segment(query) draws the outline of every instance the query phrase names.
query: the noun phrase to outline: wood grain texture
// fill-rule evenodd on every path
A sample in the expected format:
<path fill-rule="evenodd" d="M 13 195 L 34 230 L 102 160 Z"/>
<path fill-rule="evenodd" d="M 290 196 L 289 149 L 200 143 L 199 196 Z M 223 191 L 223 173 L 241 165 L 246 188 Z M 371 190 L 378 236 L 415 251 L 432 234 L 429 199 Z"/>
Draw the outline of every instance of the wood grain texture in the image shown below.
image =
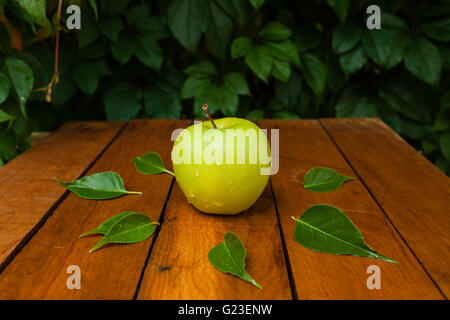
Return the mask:
<path fill-rule="evenodd" d="M 114 122 L 74 122 L 64 126 L 37 146 L 30 149 L 0 169 L 0 270 L 4 267 L 14 252 L 21 248 L 22 244 L 45 217 L 54 204 L 63 196 L 65 189 L 54 181 L 53 176 L 65 180 L 78 178 L 103 150 L 108 143 L 113 139 L 124 125 L 124 123 Z"/>
<path fill-rule="evenodd" d="M 363 180 L 373 195 L 425 268 L 448 298 L 450 294 L 450 178 L 447 176 L 410 146 L 399 136 L 378 119 L 323 119 L 322 122 L 327 132 L 346 156 L 348 161 Z"/>
<path fill-rule="evenodd" d="M 291 299 L 292 297 L 276 213 L 269 184 L 262 195 L 248 211 L 233 216 L 211 215 L 202 213 L 189 204 L 176 183 L 167 206 L 163 224 L 159 235 L 151 254 L 138 295 L 138 299 Z M 251 284 L 231 275 L 219 271 L 208 261 L 208 253 L 215 246 L 224 241 L 224 236 L 227 231 L 231 231 L 239 236 L 247 250 L 246 267 L 248 273 L 264 288 L 260 290 Z"/>
<path fill-rule="evenodd" d="M 280 169 L 278 174 L 271 177 L 272 185 L 274 192 L 297 293 L 299 299 L 442 299 L 443 297 L 363 185 L 359 180 L 347 182 L 339 190 L 327 193 L 315 193 L 304 189 L 302 185 L 303 177 L 307 170 L 314 167 L 329 167 L 345 175 L 355 177 L 355 174 L 317 121 L 274 120 L 260 122 L 262 128 L 279 128 L 280 140 Z M 293 215 L 299 217 L 309 206 L 323 203 L 333 205 L 342 209 L 361 231 L 367 243 L 377 251 L 399 261 L 399 265 L 368 258 L 330 255 L 316 252 L 303 247 L 296 242 L 293 235 L 296 224 L 290 217 Z M 369 265 L 378 265 L 381 270 L 381 290 L 369 290 L 366 286 L 369 275 L 366 271 Z"/>
<path fill-rule="evenodd" d="M 137 172 L 130 159 L 149 151 L 158 151 L 166 164 L 170 164 L 171 134 L 174 129 L 186 126 L 190 121 L 165 121 L 144 120 L 130 122 L 118 137 L 95 164 L 87 174 L 110 170 L 115 171 L 121 175 L 128 190 L 142 191 L 143 195 L 127 195 L 113 200 L 99 201 L 82 199 L 71 193 L 57 208 L 38 232 L 0 275 L 0 298 L 5 299 L 132 299 L 135 292 L 153 238 L 132 245 L 107 245 L 91 254 L 87 253 L 102 237 L 97 235 L 77 239 L 81 233 L 93 229 L 109 217 L 124 211 L 133 211 L 145 213 L 154 221 L 158 221 L 172 180 L 171 175 L 143 175 Z M 68 290 L 65 282 L 69 276 L 66 272 L 69 265 L 78 265 L 81 270 L 81 290 Z M 62 177 L 73 180 L 74 176 Z"/>

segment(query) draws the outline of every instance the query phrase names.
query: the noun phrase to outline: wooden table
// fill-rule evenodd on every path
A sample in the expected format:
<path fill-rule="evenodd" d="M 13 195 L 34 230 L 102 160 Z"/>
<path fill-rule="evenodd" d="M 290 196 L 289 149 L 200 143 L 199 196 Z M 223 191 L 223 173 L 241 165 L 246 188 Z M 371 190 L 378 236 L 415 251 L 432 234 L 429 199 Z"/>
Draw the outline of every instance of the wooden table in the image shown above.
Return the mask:
<path fill-rule="evenodd" d="M 446 299 L 450 294 L 450 179 L 410 146 L 377 118 L 359 119 L 283 120 L 259 120 L 261 128 L 280 128 L 280 169 L 255 205 L 246 213 L 229 217 L 202 214 L 189 205 L 171 175 L 142 175 L 136 171 L 130 159 L 149 151 L 157 151 L 170 168 L 171 134 L 174 129 L 186 127 L 191 120 L 136 120 L 129 122 L 76 122 L 65 125 L 46 139 L 0 169 L 0 298 L 5 299 Z M 307 207 L 321 202 L 340 207 L 360 229 L 368 244 L 378 251 L 399 261 L 397 265 L 374 259 L 316 253 L 294 242 L 293 233 L 296 223 L 289 217 L 300 216 Z M 100 239 L 97 235 L 78 240 L 78 235 L 97 226 L 107 218 L 126 210 L 145 213 L 161 224 L 152 238 L 137 244 L 107 246 L 89 255 L 88 250 Z M 143 191 L 143 196 L 130 195 L 112 200 L 98 201 L 81 199 L 54 181 L 53 177 L 68 181 L 94 173 L 109 170 L 116 171 L 122 176 L 128 189 Z M 212 247 L 222 241 L 227 230 L 239 235 L 247 249 L 247 270 L 265 288 L 261 290 L 237 278 L 217 271 L 208 261 L 207 254 Z M 328 167 L 358 179 L 336 191 L 327 193 L 313 193 L 302 188 L 303 176 L 308 169 L 319 166 Z M 381 289 L 367 289 L 367 267 L 375 264 L 381 269 Z M 78 265 L 81 271 L 81 289 L 69 290 L 66 285 L 69 265 Z"/>

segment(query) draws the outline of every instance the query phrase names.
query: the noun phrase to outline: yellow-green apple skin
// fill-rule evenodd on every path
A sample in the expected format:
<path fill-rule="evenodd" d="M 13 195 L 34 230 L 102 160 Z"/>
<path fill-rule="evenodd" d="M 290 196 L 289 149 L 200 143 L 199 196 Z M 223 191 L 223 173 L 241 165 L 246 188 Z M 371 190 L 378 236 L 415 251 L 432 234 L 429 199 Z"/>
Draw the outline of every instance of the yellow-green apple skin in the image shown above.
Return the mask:
<path fill-rule="evenodd" d="M 256 151 L 250 147 L 249 138 L 245 144 L 245 163 L 238 163 L 237 137 L 235 144 L 234 158 L 230 154 L 230 159 L 233 159 L 232 163 L 226 161 L 226 139 L 227 129 L 234 129 L 237 134 L 244 132 L 251 132 L 247 129 L 255 130 L 257 138 L 257 153 L 260 149 L 260 141 L 265 148 L 266 160 L 270 158 L 270 146 L 265 133 L 260 134 L 260 128 L 252 122 L 244 119 L 236 118 L 222 118 L 214 121 L 218 129 L 214 129 L 210 121 L 206 121 L 192 125 L 181 132 L 174 143 L 172 154 L 173 169 L 180 188 L 186 197 L 188 202 L 203 213 L 230 215 L 237 214 L 250 208 L 260 196 L 267 185 L 269 174 L 261 175 L 261 168 L 270 168 L 270 163 L 261 163 L 259 155 L 258 161 L 251 163 L 250 159 L 249 150 Z M 223 163 L 211 162 L 207 163 L 206 159 L 202 156 L 201 163 L 194 163 L 195 153 L 204 152 L 206 148 L 219 141 L 219 135 L 222 139 L 223 153 Z M 176 163 L 176 157 L 182 155 L 184 151 L 180 152 L 183 139 L 191 141 L 191 164 Z M 208 130 L 216 130 L 217 139 L 206 139 Z M 202 138 L 194 140 L 194 132 L 200 133 Z M 184 131 L 189 132 L 188 137 Z"/>

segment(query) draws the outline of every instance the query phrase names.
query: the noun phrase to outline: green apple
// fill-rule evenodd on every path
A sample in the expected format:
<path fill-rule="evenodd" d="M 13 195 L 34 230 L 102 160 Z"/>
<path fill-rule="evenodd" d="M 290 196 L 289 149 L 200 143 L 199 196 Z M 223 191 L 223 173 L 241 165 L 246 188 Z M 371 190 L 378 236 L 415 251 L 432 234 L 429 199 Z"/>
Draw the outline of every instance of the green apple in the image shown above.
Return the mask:
<path fill-rule="evenodd" d="M 214 128 L 212 122 L 206 121 L 192 125 L 180 132 L 174 144 L 172 152 L 172 160 L 175 176 L 182 191 L 192 205 L 199 210 L 206 213 L 231 215 L 239 213 L 250 208 L 260 196 L 268 182 L 270 169 L 270 146 L 265 134 L 257 125 L 250 121 L 238 118 L 221 118 L 213 121 L 218 128 Z"/>

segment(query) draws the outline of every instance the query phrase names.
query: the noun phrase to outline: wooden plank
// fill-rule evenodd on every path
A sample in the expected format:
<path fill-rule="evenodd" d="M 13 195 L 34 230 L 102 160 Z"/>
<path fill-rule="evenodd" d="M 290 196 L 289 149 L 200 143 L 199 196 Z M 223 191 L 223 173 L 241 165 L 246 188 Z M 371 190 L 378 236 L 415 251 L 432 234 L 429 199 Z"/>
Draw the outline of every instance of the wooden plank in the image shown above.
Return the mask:
<path fill-rule="evenodd" d="M 163 225 L 151 254 L 137 299 L 291 299 L 292 297 L 276 214 L 271 192 L 269 185 L 254 205 L 246 212 L 233 216 L 208 215 L 200 212 L 189 204 L 176 183 L 166 209 Z M 222 273 L 214 268 L 208 259 L 208 253 L 213 247 L 224 240 L 224 236 L 227 231 L 232 231 L 240 237 L 247 250 L 246 266 L 249 273 L 263 288 L 262 290 L 236 277 Z"/>
<path fill-rule="evenodd" d="M 78 239 L 79 234 L 92 229 L 111 216 L 124 211 L 134 211 L 148 214 L 153 221 L 158 221 L 172 180 L 171 175 L 142 175 L 136 171 L 130 159 L 152 150 L 157 151 L 166 163 L 170 165 L 171 133 L 176 128 L 186 126 L 189 121 L 168 121 L 144 120 L 130 122 L 87 174 L 110 170 L 115 171 L 121 175 L 128 190 L 142 191 L 143 195 L 127 195 L 116 199 L 104 201 L 85 200 L 72 193 L 59 206 L 39 231 L 8 266 L 0 276 L 0 299 L 129 299 L 133 298 L 152 240 L 130 245 L 108 245 L 91 254 L 87 253 L 102 236 L 94 236 Z M 78 265 L 81 271 L 81 290 L 69 290 L 65 285 L 69 276 L 66 272 L 69 265 Z"/>
<path fill-rule="evenodd" d="M 362 184 L 359 180 L 348 182 L 339 190 L 327 193 L 314 193 L 303 188 L 302 183 L 305 172 L 314 167 L 328 167 L 348 176 L 356 175 L 324 131 L 318 121 L 272 120 L 274 121 L 261 121 L 261 128 L 279 128 L 280 142 L 280 169 L 278 174 L 271 177 L 273 188 L 297 293 L 299 299 L 442 299 L 443 297 Z M 309 206 L 323 203 L 333 205 L 342 209 L 361 231 L 367 243 L 379 252 L 399 261 L 399 265 L 369 258 L 333 255 L 316 252 L 303 247 L 296 242 L 293 236 L 296 222 L 291 219 L 292 215 L 299 217 Z M 366 268 L 371 265 L 378 265 L 381 270 L 381 290 L 368 290 Z"/>
<path fill-rule="evenodd" d="M 450 180 L 447 176 L 410 146 L 399 136 L 378 119 L 323 119 L 322 122 L 327 132 L 346 156 L 347 160 L 362 179 L 375 198 L 426 269 L 447 297 L 450 296 L 450 208 Z"/>
<path fill-rule="evenodd" d="M 63 195 L 65 190 L 53 180 L 53 176 L 62 179 L 69 179 L 78 178 L 119 132 L 125 123 L 113 122 L 75 122 L 63 126 L 50 137 L 35 147 L 31 148 L 15 159 L 10 162 L 0 169 L 0 271 L 6 265 L 11 258 L 23 245 L 34 231 L 45 218 L 53 206 Z"/>

